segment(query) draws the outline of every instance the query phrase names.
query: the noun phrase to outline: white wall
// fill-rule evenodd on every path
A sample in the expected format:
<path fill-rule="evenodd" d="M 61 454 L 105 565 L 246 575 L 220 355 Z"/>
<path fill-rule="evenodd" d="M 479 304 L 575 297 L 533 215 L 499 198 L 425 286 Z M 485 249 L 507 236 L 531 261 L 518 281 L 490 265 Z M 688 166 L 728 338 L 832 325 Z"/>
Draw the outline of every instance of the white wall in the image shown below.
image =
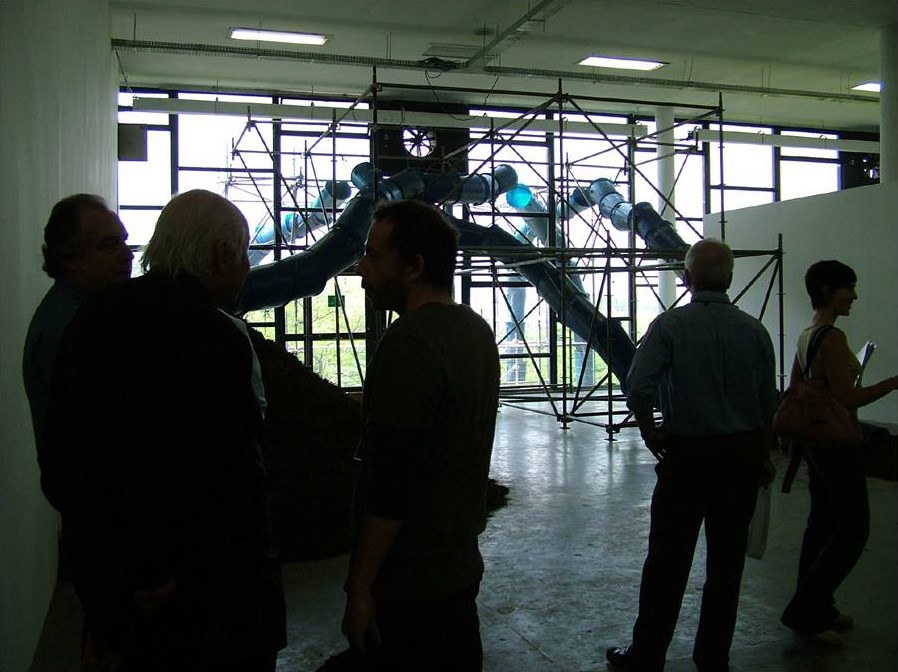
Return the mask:
<path fill-rule="evenodd" d="M 0 671 L 26 672 L 30 665 L 55 583 L 57 551 L 57 516 L 42 497 L 28 407 L 21 378 L 21 353 L 29 318 L 51 281 L 40 271 L 42 231 L 51 207 L 60 198 L 75 192 L 94 192 L 112 200 L 116 167 L 116 73 L 111 49 L 108 0 L 3 0 L 0 4 L 0 250 L 0 406 L 0 593 Z"/>
<path fill-rule="evenodd" d="M 820 259 L 837 259 L 851 266 L 858 274 L 857 292 L 859 297 L 849 317 L 840 318 L 837 324 L 846 332 L 852 349 L 856 351 L 868 340 L 876 342 L 878 347 L 864 376 L 867 384 L 898 374 L 898 180 L 885 184 L 861 187 L 828 194 L 726 212 L 726 240 L 735 250 L 776 249 L 778 234 L 782 233 L 784 256 L 784 327 L 786 376 L 791 365 L 798 333 L 809 323 L 812 312 L 803 279 L 806 268 Z M 893 394 L 860 410 L 860 419 L 892 425 L 898 424 L 898 394 Z M 739 291 L 761 267 L 760 259 L 737 259 L 734 288 Z M 768 275 L 753 287 L 739 305 L 756 316 L 766 291 Z M 776 344 L 779 333 L 775 289 L 764 320 Z M 720 237 L 719 214 L 705 216 L 705 235 Z"/>

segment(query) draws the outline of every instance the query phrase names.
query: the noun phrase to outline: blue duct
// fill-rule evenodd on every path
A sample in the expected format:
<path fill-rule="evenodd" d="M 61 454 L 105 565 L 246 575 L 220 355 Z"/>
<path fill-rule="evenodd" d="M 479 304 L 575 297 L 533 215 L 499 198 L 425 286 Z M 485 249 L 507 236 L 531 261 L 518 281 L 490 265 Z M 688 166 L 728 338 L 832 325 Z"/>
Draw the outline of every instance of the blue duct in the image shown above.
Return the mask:
<path fill-rule="evenodd" d="M 556 218 L 560 220 L 563 219 L 568 219 L 581 212 L 594 206 L 595 204 L 592 200 L 590 193 L 578 186 L 571 193 L 565 202 L 558 202 L 556 205 Z"/>
<path fill-rule="evenodd" d="M 406 180 L 413 175 L 414 180 L 423 180 L 425 186 L 419 200 L 435 203 L 464 203 L 479 204 L 494 200 L 497 196 L 517 187 L 517 174 L 513 167 L 500 163 L 492 174 L 472 174 L 464 175 L 454 171 L 442 173 L 423 173 L 418 169 L 408 169 L 397 174 L 392 180 Z M 362 190 L 372 186 L 374 178 L 373 169 L 370 163 L 364 161 L 353 168 L 350 179 L 357 188 Z"/>
<path fill-rule="evenodd" d="M 537 238 L 544 245 L 549 245 L 549 221 L 547 207 L 540 201 L 532 197 L 528 200 L 521 197 L 516 193 L 506 197 L 507 202 L 521 214 L 538 214 L 544 216 L 538 217 L 523 217 L 524 226 L 520 227 L 520 234 L 515 234 L 518 240 Z M 587 294 L 579 276 L 571 275 L 571 281 L 580 293 Z M 556 245 L 562 246 L 564 239 L 564 233 L 560 226 L 556 226 L 555 233 Z M 576 261 L 572 259 L 566 262 L 566 267 L 575 269 L 577 265 Z"/>
<path fill-rule="evenodd" d="M 549 245 L 549 220 L 547 207 L 540 201 L 533 197 L 531 190 L 524 185 L 520 185 L 506 194 L 506 200 L 517 212 L 524 214 L 538 214 L 542 217 L 524 217 L 520 231 L 515 234 L 515 238 L 522 242 L 535 238 L 545 245 Z M 592 367 L 592 359 L 587 348 L 581 343 L 574 346 L 574 369 L 579 372 L 582 368 L 584 358 L 589 358 L 590 362 L 584 374 L 583 382 L 590 386 L 594 379 Z M 507 292 L 514 319 L 519 322 L 523 315 L 525 288 L 512 287 Z M 588 296 L 579 275 L 572 274 L 567 277 L 576 291 Z M 564 244 L 564 234 L 562 228 L 556 224 L 555 233 L 556 244 L 560 246 Z M 572 259 L 565 262 L 567 268 L 576 269 L 577 262 Z M 556 213 L 564 212 L 562 208 L 556 208 Z"/>
<path fill-rule="evenodd" d="M 634 205 L 624 200 L 623 196 L 617 191 L 612 181 L 605 178 L 595 179 L 586 189 L 578 187 L 572 191 L 566 202 L 559 203 L 555 210 L 558 218 L 571 217 L 598 204 L 601 215 L 607 218 L 616 229 L 628 232 L 632 218 L 636 233 L 642 238 L 649 249 L 680 250 L 689 246 L 680 238 L 672 224 L 662 218 L 648 202 L 641 202 Z"/>
<path fill-rule="evenodd" d="M 237 301 L 236 314 L 243 314 L 250 311 L 284 305 L 294 299 L 317 295 L 322 291 L 330 278 L 334 277 L 356 262 L 361 256 L 374 208 L 374 201 L 368 189 L 351 200 L 331 230 L 303 253 L 287 257 L 276 262 L 251 268 Z"/>
<path fill-rule="evenodd" d="M 625 200 L 616 190 L 613 183 L 609 179 L 601 178 L 594 181 L 587 190 L 592 202 L 598 205 L 602 215 L 609 219 L 616 230 L 629 231 L 631 217 L 636 232 L 644 241 L 647 247 L 654 250 L 686 250 L 688 246 L 677 233 L 672 224 L 661 217 L 648 202 L 643 202 L 633 205 Z"/>
<path fill-rule="evenodd" d="M 291 300 L 320 294 L 329 280 L 356 263 L 362 255 L 375 204 L 372 186 L 361 190 L 348 204 L 330 231 L 304 252 L 278 261 L 251 269 L 237 302 L 236 313 L 242 314 L 250 311 L 284 305 Z M 424 184 L 418 171 L 404 171 L 381 184 L 381 197 L 388 200 L 417 197 L 423 192 Z"/>
<path fill-rule="evenodd" d="M 531 262 L 516 267 L 517 272 L 531 283 L 542 297 L 559 315 L 564 314 L 566 325 L 604 359 L 620 383 L 622 391 L 626 392 L 626 376 L 635 352 L 635 345 L 618 321 L 608 319 L 598 311 L 586 295 L 578 290 L 569 276 L 565 275 L 551 262 L 539 254 L 538 249 L 528 243 L 521 242 L 512 234 L 496 226 L 482 227 L 466 221 L 453 218 L 453 222 L 460 231 L 460 245 L 470 247 L 518 247 L 523 251 L 532 250 L 534 255 L 502 253 L 493 256 L 505 264 L 517 264 L 523 261 Z"/>
<path fill-rule="evenodd" d="M 362 255 L 375 204 L 372 185 L 373 173 L 369 163 L 356 165 L 350 180 L 361 190 L 349 203 L 330 231 L 304 253 L 252 269 L 238 301 L 237 313 L 283 305 L 294 299 L 320 294 L 328 280 L 356 263 Z M 461 234 L 460 244 L 469 247 L 515 247 L 534 250 L 533 256 L 501 253 L 495 257 L 504 263 L 512 264 L 528 259 L 535 262 L 518 267 L 517 272 L 526 279 L 558 314 L 564 314 L 567 326 L 603 358 L 626 392 L 626 377 L 636 347 L 618 320 L 609 320 L 597 310 L 574 277 L 565 275 L 551 262 L 540 256 L 536 248 L 496 226 L 483 227 L 461 220 L 453 219 Z M 500 165 L 493 175 L 425 174 L 416 169 L 408 169 L 382 181 L 379 187 L 379 197 L 386 200 L 413 198 L 440 203 L 457 202 L 483 203 L 517 187 L 517 176 L 512 166 Z M 652 249 L 685 249 L 685 245 L 668 222 L 664 221 L 646 202 L 633 206 L 625 201 L 608 179 L 598 179 L 586 190 L 576 190 L 567 204 L 572 209 L 586 209 L 586 201 L 599 205 L 601 214 L 610 219 L 615 228 L 628 231 L 630 216 L 634 218 L 637 232 Z M 520 310 L 520 297 L 515 297 L 515 307 Z"/>
<path fill-rule="evenodd" d="M 368 162 L 363 162 L 356 165 L 351 172 L 350 178 L 353 184 L 360 190 L 372 185 L 374 178 L 372 165 Z"/>
<path fill-rule="evenodd" d="M 329 280 L 353 265 L 361 258 L 375 205 L 370 164 L 365 163 L 354 167 L 351 178 L 355 185 L 363 185 L 358 194 L 351 200 L 329 232 L 304 252 L 270 264 L 258 266 L 251 269 L 237 302 L 236 313 L 241 314 L 255 310 L 284 305 L 289 301 L 319 294 Z M 426 175 L 417 169 L 408 169 L 380 182 L 378 194 L 381 199 L 392 201 L 409 198 L 437 201 L 468 202 L 482 202 L 516 185 L 516 174 L 511 166 L 498 166 L 493 176 L 475 175 L 464 176 L 454 173 L 438 175 Z"/>
<path fill-rule="evenodd" d="M 508 192 L 517 186 L 517 174 L 513 167 L 506 164 L 499 164 L 492 174 L 481 174 L 475 173 L 464 175 L 452 171 L 440 174 L 427 174 L 425 178 L 427 182 L 427 188 L 421 199 L 432 203 L 461 203 L 480 204 L 490 201 L 494 201 L 500 194 Z"/>
<path fill-rule="evenodd" d="M 318 197 L 313 200 L 304 219 L 300 213 L 290 212 L 284 214 L 281 226 L 282 235 L 288 239 L 300 238 L 306 235 L 309 231 L 313 231 L 331 224 L 330 214 L 333 208 L 340 208 L 351 195 L 351 188 L 348 181 L 340 181 L 327 181 Z M 275 239 L 275 233 L 272 221 L 265 221 L 259 225 L 251 238 L 250 244 L 257 245 L 271 245 Z M 257 266 L 271 251 L 253 248 L 249 253 L 250 266 Z"/>

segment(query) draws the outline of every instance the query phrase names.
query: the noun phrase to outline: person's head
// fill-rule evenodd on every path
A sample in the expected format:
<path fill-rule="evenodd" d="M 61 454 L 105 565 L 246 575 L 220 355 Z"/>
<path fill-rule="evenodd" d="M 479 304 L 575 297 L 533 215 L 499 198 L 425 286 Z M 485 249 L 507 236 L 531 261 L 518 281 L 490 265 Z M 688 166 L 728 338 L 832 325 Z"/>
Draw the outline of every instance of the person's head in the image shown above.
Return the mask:
<path fill-rule="evenodd" d="M 713 291 L 726 292 L 732 281 L 734 262 L 734 257 L 729 245 L 719 240 L 711 238 L 706 238 L 692 245 L 687 252 L 685 259 L 685 284 L 693 291 Z"/>
<path fill-rule="evenodd" d="M 451 297 L 458 240 L 458 231 L 436 207 L 419 201 L 406 200 L 380 204 L 375 210 L 364 253 L 356 268 L 362 277 L 362 283 L 375 307 L 402 312 L 406 309 L 410 293 L 421 289 Z"/>
<path fill-rule="evenodd" d="M 249 269 L 247 253 L 249 237 L 247 221 L 238 208 L 224 197 L 209 191 L 197 189 L 174 196 L 160 213 L 153 235 L 143 253 L 142 264 L 143 270 L 165 274 L 174 277 L 184 274 L 196 276 L 208 289 L 217 306 L 227 308 L 231 306 L 239 293 Z"/>
<path fill-rule="evenodd" d="M 52 279 L 66 281 L 84 291 L 91 292 L 100 290 L 112 284 L 126 280 L 130 277 L 133 254 L 126 242 L 128 234 L 117 215 L 109 209 L 102 197 L 90 194 L 75 194 L 59 201 L 53 208 L 44 230 L 43 268 Z"/>
<path fill-rule="evenodd" d="M 855 290 L 857 278 L 855 271 L 850 267 L 836 260 L 823 260 L 810 265 L 805 274 L 805 285 L 813 307 L 816 310 L 829 307 L 834 309 L 836 315 L 846 315 L 850 312 L 851 304 L 857 297 Z"/>

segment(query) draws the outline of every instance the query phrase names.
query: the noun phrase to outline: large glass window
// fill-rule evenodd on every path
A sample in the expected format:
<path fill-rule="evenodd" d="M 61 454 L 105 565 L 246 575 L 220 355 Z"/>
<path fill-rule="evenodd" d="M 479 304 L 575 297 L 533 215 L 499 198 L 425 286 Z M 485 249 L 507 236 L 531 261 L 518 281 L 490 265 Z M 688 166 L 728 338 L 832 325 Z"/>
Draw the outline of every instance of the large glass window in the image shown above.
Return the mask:
<path fill-rule="evenodd" d="M 581 380 L 588 385 L 606 377 L 607 365 L 587 349 L 584 337 L 561 325 L 574 305 L 571 296 L 582 295 L 597 311 L 638 338 L 659 309 L 660 259 L 617 251 L 648 245 L 629 225 L 579 198 L 600 179 L 608 180 L 623 201 L 632 205 L 646 201 L 659 214 L 666 206 L 657 186 L 659 156 L 674 151 L 674 206 L 663 214 L 686 246 L 699 239 L 703 214 L 833 191 L 839 187 L 839 158 L 836 152 L 730 142 L 701 144 L 688 137 L 696 124 L 676 123 L 673 148 L 656 142 L 654 120 L 620 114 L 565 112 L 560 129 L 557 112 L 479 108 L 469 110 L 485 119 L 468 130 L 467 171 L 490 176 L 504 163 L 514 169 L 517 188 L 491 202 L 445 205 L 452 215 L 482 228 L 484 244 L 497 242 L 486 233 L 492 226 L 504 230 L 506 250 L 491 258 L 480 253 L 466 256 L 456 280 L 456 294 L 494 326 L 500 348 L 504 385 L 523 389 Z M 353 174 L 370 161 L 370 125 L 352 112 L 341 118 L 350 102 L 262 95 L 131 90 L 120 93 L 120 122 L 145 126 L 147 139 L 147 160 L 119 162 L 119 211 L 135 246 L 149 241 L 159 212 L 174 192 L 202 187 L 228 197 L 241 209 L 250 224 L 252 265 L 268 264 L 304 253 L 327 233 L 360 187 Z M 247 314 L 247 321 L 330 381 L 349 388 L 361 385 L 369 341 L 364 294 L 358 277 L 349 270 L 334 277 L 317 278 L 324 289 L 317 295 Z M 212 105 L 206 114 L 157 112 L 133 109 L 134 99 L 174 98 Z M 294 106 L 297 112 L 278 118 L 215 114 L 214 103 Z M 595 125 L 643 123 L 649 134 L 637 140 L 566 124 L 588 122 Z M 806 130 L 726 124 L 723 131 L 801 137 L 836 137 Z M 289 272 L 332 274 L 309 265 Z M 430 161 L 424 170 L 440 170 Z"/>
<path fill-rule="evenodd" d="M 717 212 L 736 209 L 769 203 L 775 201 L 774 158 L 773 146 L 765 145 L 744 144 L 736 141 L 730 142 L 725 139 L 723 144 L 713 142 L 708 144 L 711 201 L 708 205 L 708 212 Z M 732 132 L 737 133 L 763 135 L 772 135 L 773 129 L 768 127 L 725 125 L 721 128 L 724 133 Z M 713 131 L 720 130 L 720 124 L 712 124 L 708 127 Z"/>
<path fill-rule="evenodd" d="M 837 191 L 839 187 L 839 158 L 836 150 L 783 147 L 780 153 L 781 158 L 780 169 L 780 200 L 787 200 Z M 836 134 L 826 134 L 784 130 L 781 134 L 788 137 L 828 139 L 836 138 Z"/>

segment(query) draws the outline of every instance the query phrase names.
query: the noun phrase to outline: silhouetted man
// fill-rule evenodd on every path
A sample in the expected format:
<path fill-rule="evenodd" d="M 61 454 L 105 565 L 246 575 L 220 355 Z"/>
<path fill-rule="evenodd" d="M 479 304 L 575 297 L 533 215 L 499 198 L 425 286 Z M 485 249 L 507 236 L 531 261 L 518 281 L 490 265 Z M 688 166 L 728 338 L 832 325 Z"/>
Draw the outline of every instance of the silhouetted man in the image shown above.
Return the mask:
<path fill-rule="evenodd" d="M 263 418 L 251 384 L 252 349 L 248 339 L 220 309 L 231 307 L 248 273 L 248 228 L 245 218 L 231 202 L 209 191 L 195 190 L 174 197 L 162 211 L 142 260 L 145 274 L 85 302 L 68 329 L 61 347 L 48 410 L 48 440 L 41 464 L 45 494 L 72 529 L 75 585 L 88 617 L 89 629 L 102 656 L 95 669 L 133 671 L 274 672 L 278 650 L 285 645 L 285 611 L 279 562 L 271 539 L 268 480 L 259 450 Z"/>
<path fill-rule="evenodd" d="M 493 333 L 482 317 L 451 299 L 458 233 L 437 208 L 411 200 L 384 204 L 377 209 L 357 271 L 374 307 L 394 311 L 400 316 L 387 328 L 367 369 L 363 400 L 363 439 L 359 451 L 363 472 L 356 504 L 357 523 L 351 555 L 343 629 L 352 649 L 360 653 L 372 670 L 480 671 L 483 663 L 476 600 L 484 567 L 477 540 L 485 525 L 485 493 L 498 406 L 499 360 Z"/>
<path fill-rule="evenodd" d="M 120 220 L 101 197 L 90 194 L 76 194 L 61 200 L 53 208 L 44 230 L 43 269 L 55 281 L 35 311 L 26 338 L 23 361 L 23 377 L 31 411 L 35 438 L 40 450 L 48 395 L 60 341 L 65 330 L 86 297 L 130 277 L 133 254 L 126 242 L 128 235 Z"/>
<path fill-rule="evenodd" d="M 699 623 L 692 655 L 699 672 L 727 672 L 730 648 L 734 630 L 749 527 L 760 481 L 771 478 L 766 469 L 772 437 L 771 425 L 777 402 L 773 347 L 768 333 L 759 321 L 736 308 L 725 294 L 732 281 L 733 255 L 727 244 L 708 238 L 690 247 L 685 259 L 685 281 L 693 295 L 691 304 L 662 313 L 650 326 L 637 351 L 628 374 L 628 406 L 634 415 L 647 448 L 658 458 L 657 481 L 652 500 L 648 555 L 644 563 L 637 618 L 630 647 L 607 649 L 606 657 L 614 669 L 635 672 L 662 672 L 690 571 L 699 530 L 704 522 L 707 545 L 706 575 Z M 660 428 L 655 427 L 653 405 L 659 398 L 663 421 Z"/>

